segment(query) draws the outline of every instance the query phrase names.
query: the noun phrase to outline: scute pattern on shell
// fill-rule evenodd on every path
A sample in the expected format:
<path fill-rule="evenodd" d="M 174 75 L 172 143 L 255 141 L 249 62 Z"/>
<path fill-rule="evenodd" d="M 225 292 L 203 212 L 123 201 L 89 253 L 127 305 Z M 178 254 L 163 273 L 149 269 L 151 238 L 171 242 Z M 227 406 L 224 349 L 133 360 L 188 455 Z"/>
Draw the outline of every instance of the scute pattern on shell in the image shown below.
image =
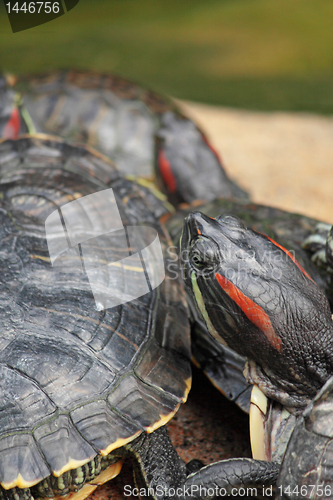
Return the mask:
<path fill-rule="evenodd" d="M 160 124 L 161 114 L 171 112 L 180 117 L 180 113 L 171 101 L 134 83 L 114 75 L 75 71 L 66 71 L 34 76 L 20 77 L 18 88 L 22 90 L 25 105 L 38 132 L 45 132 L 62 136 L 71 141 L 86 143 L 107 155 L 115 161 L 119 169 L 125 173 L 151 177 L 153 172 L 154 154 L 154 135 Z"/>
<path fill-rule="evenodd" d="M 190 375 L 190 345 L 187 307 L 183 290 L 178 280 L 171 275 L 166 264 L 166 278 L 161 286 L 135 301 L 110 309 L 98 311 L 86 275 L 75 266 L 75 255 L 70 255 L 66 269 L 51 266 L 46 241 L 44 224 L 47 216 L 59 207 L 77 198 L 113 187 L 123 225 L 148 225 L 157 230 L 164 252 L 170 243 L 157 219 L 167 210 L 146 188 L 123 178 L 109 160 L 87 149 L 68 145 L 59 140 L 40 136 L 8 141 L 0 143 L 0 266 L 6 270 L 0 277 L 1 338 L 0 347 L 0 483 L 10 485 L 21 475 L 25 483 L 34 484 L 54 472 L 58 474 L 88 461 L 100 451 L 110 450 L 127 442 L 144 430 L 162 425 L 186 397 Z"/>

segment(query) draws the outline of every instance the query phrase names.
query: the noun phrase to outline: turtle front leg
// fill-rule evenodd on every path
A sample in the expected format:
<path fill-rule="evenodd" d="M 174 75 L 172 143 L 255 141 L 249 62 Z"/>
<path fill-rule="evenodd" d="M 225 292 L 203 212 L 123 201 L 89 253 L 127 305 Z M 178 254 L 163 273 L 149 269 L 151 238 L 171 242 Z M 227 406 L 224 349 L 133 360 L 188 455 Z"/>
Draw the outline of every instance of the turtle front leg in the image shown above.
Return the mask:
<path fill-rule="evenodd" d="M 162 427 L 149 434 L 143 433 L 136 439 L 125 446 L 125 447 L 134 460 L 134 477 L 136 485 L 139 490 L 142 488 L 143 498 L 148 496 L 156 500 L 162 500 L 173 497 L 177 500 L 177 489 L 182 487 L 186 480 L 186 468 L 185 464 L 178 455 L 172 444 L 166 428 Z"/>
<path fill-rule="evenodd" d="M 275 486 L 280 470 L 280 465 L 272 462 L 243 458 L 223 460 L 204 467 L 186 477 L 186 464 L 181 460 L 173 446 L 165 426 L 150 434 L 143 434 L 126 446 L 129 453 L 135 458 L 134 475 L 137 488 L 145 497 L 149 496 L 155 500 L 187 500 L 194 499 L 211 500 L 218 497 L 227 496 L 236 496 L 238 490 L 243 497 L 242 487 L 249 494 L 245 496 L 256 498 L 264 497 L 267 491 L 269 496 L 273 497 L 275 490 Z M 193 467 L 195 469 L 200 465 L 197 460 Z"/>

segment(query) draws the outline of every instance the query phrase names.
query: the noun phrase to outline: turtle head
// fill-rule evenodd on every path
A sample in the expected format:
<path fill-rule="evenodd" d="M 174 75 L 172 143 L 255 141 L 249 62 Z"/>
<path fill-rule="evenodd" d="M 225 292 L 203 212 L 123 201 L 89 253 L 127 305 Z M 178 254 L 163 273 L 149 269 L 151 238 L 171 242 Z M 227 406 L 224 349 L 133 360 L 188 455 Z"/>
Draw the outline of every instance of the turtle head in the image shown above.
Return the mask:
<path fill-rule="evenodd" d="M 325 382 L 332 372 L 333 364 L 331 315 L 329 305 L 324 295 L 291 253 L 267 237 L 245 226 L 241 220 L 229 214 L 213 219 L 197 212 L 189 215 L 184 223 L 181 245 L 181 258 L 183 278 L 211 334 L 220 342 L 226 342 L 228 346 L 249 359 L 248 374 L 250 381 L 257 384 L 270 396 L 290 407 L 303 408 Z"/>
<path fill-rule="evenodd" d="M 292 254 L 271 239 L 245 226 L 236 216 L 226 215 L 213 219 L 197 212 L 189 215 L 185 221 L 181 241 L 181 264 L 184 281 L 212 336 L 248 358 L 244 374 L 248 381 L 255 386 L 252 394 L 250 416 L 250 433 L 254 458 L 281 461 L 297 416 L 330 376 L 333 368 L 333 356 L 332 349 L 333 335 L 330 308 L 326 298 Z"/>
<path fill-rule="evenodd" d="M 247 195 L 227 177 L 218 154 L 198 127 L 190 120 L 175 112 L 168 111 L 161 115 L 161 122 L 155 138 L 156 142 L 155 159 L 155 172 L 159 187 L 168 197 L 171 202 L 177 204 L 185 202 L 190 203 L 197 200 L 212 200 L 218 197 L 229 198 L 234 197 L 248 199 Z"/>

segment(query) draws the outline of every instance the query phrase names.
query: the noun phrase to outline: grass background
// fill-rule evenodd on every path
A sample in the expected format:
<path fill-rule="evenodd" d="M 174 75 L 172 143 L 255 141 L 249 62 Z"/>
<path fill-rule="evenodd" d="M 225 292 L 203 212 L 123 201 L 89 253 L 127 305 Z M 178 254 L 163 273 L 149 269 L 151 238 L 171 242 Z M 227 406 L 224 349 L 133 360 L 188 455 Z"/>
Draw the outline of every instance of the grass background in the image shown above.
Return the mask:
<path fill-rule="evenodd" d="M 333 112 L 333 2 L 328 0 L 82 0 L 73 10 L 52 22 L 16 34 L 12 32 L 2 3 L 0 7 L 0 67 L 5 70 L 18 73 L 72 67 L 114 72 L 147 85 L 156 90 L 180 98 L 227 106 L 264 110 L 303 110 L 329 114 Z"/>

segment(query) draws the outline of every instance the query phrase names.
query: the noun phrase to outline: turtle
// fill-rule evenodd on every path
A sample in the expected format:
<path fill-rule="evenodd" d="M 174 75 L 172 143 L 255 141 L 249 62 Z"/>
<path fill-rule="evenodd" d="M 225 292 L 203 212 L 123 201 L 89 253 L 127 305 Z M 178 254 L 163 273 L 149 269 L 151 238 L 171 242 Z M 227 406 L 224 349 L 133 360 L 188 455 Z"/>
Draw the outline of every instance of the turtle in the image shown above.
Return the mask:
<path fill-rule="evenodd" d="M 244 200 L 225 199 L 221 198 L 207 203 L 191 205 L 179 209 L 165 220 L 165 224 L 175 245 L 178 247 L 184 220 L 194 209 L 199 210 L 208 217 L 215 217 L 224 215 L 233 214 L 245 221 L 248 226 L 260 232 L 265 234 L 292 253 L 325 294 L 333 309 L 333 299 L 332 274 L 312 261 L 311 254 L 306 250 L 302 248 L 302 242 L 308 239 L 315 231 L 320 221 L 300 214 L 295 214 L 273 207 L 249 203 Z M 197 312 L 190 293 L 188 296 L 188 302 L 191 307 L 192 323 L 191 345 L 193 361 L 207 376 L 216 388 L 234 402 L 245 412 L 249 413 L 252 385 L 246 383 L 243 374 L 245 363 L 245 358 L 222 344 L 208 333 L 205 323 Z"/>
<path fill-rule="evenodd" d="M 128 178 L 152 189 L 154 194 L 163 200 L 162 194 L 155 190 L 151 180 L 168 196 L 169 203 L 165 219 L 173 212 L 172 204 L 178 211 L 180 205 L 199 202 L 198 198 L 207 201 L 218 195 L 227 199 L 231 197 L 248 200 L 248 195 L 227 177 L 220 158 L 204 134 L 191 120 L 184 116 L 172 101 L 123 78 L 115 75 L 78 71 L 61 71 L 35 75 L 20 76 L 16 83 L 13 76 L 6 88 L 8 95 L 14 96 L 12 88 L 16 90 L 15 100 L 19 103 L 20 128 L 17 134 L 28 130 L 32 133 L 38 131 L 55 133 L 72 142 L 77 141 L 85 142 L 112 158 Z M 201 332 L 205 345 L 200 351 L 207 361 L 212 358 L 214 367 L 209 377 L 215 386 L 244 411 L 249 412 L 250 388 L 242 374 L 244 359 L 226 347 L 212 345 L 203 325 L 197 317 L 193 317 L 192 322 L 196 331 Z M 201 367 L 203 360 L 192 359 Z"/>
<path fill-rule="evenodd" d="M 323 271 L 319 271 L 309 264 L 307 254 L 300 255 L 299 247 L 302 240 L 315 227 L 313 219 L 295 215 L 272 208 L 249 204 L 248 195 L 227 177 L 220 158 L 202 131 L 190 120 L 184 116 L 172 101 L 119 76 L 79 71 L 62 71 L 19 77 L 15 88 L 22 93 L 22 109 L 30 119 L 30 129 L 56 133 L 67 139 L 85 141 L 112 157 L 126 174 L 145 176 L 152 179 L 155 171 L 155 181 L 178 211 L 167 225 L 174 232 L 173 224 L 181 228 L 184 214 L 201 200 L 210 201 L 218 195 L 219 199 L 201 208 L 206 213 L 215 215 L 220 212 L 231 211 L 245 216 L 250 224 L 260 225 L 274 233 L 273 237 L 297 252 L 298 258 L 311 268 L 311 273 L 327 294 L 332 294 L 332 276 Z M 192 319 L 193 327 L 192 344 L 194 360 L 198 366 L 202 367 L 213 383 L 228 397 L 233 400 L 245 411 L 249 411 L 249 395 L 251 388 L 245 382 L 242 372 L 245 360 L 226 347 L 222 347 L 209 337 L 205 326 L 192 308 Z M 178 210 L 186 203 L 190 204 L 188 209 Z M 155 166 L 153 162 L 154 139 L 155 134 Z M 118 125 L 120 132 L 116 131 Z"/>
<path fill-rule="evenodd" d="M 142 103 L 149 103 L 148 111 L 158 125 L 155 131 L 157 139 L 156 143 L 157 177 L 160 183 L 169 194 L 169 199 L 176 207 L 181 202 L 200 198 L 213 199 L 217 194 L 227 196 L 244 196 L 243 192 L 231 183 L 221 174 L 222 170 L 215 153 L 200 130 L 189 120 L 182 116 L 176 108 L 154 94 L 144 91 L 137 86 L 117 77 L 102 75 L 72 72 L 61 73 L 26 79 L 21 86 L 23 90 L 25 116 L 30 117 L 30 123 L 38 123 L 37 129 L 45 130 L 49 126 L 48 121 L 50 111 L 58 128 L 51 130 L 72 139 L 91 140 L 101 149 L 101 145 L 98 141 L 98 134 L 89 136 L 91 129 L 90 119 L 68 123 L 67 103 L 76 106 L 82 102 L 88 103 L 87 109 L 95 106 L 95 112 L 92 116 L 105 115 L 105 100 L 96 104 L 98 97 L 95 90 L 100 94 L 103 88 L 105 94 L 114 93 L 119 102 L 118 108 L 122 108 L 123 100 L 126 106 L 141 103 L 135 110 L 142 109 Z M 197 364 L 203 366 L 213 383 L 247 411 L 249 407 L 249 395 L 251 388 L 245 381 L 241 373 L 245 359 L 225 346 L 221 346 L 207 335 L 207 329 L 199 318 L 195 316 L 193 351 Z M 207 185 L 202 182 L 202 176 L 193 176 L 193 165 L 198 169 L 207 158 L 213 158 L 213 172 L 218 172 L 217 176 L 207 175 L 207 170 L 202 170 L 204 177 L 213 181 Z M 184 181 L 189 178 L 194 180 L 194 187 L 189 187 Z M 76 125 L 79 124 L 82 136 L 77 135 Z M 190 165 L 183 176 L 184 165 Z M 229 186 L 227 190 L 220 189 L 225 185 Z M 226 200 L 215 202 L 218 206 Z M 234 200 L 227 200 L 235 207 Z M 103 131 L 104 122 L 98 132 Z M 245 212 L 248 208 L 240 204 Z M 78 118 L 78 114 L 74 113 L 73 117 Z M 52 114 L 56 108 L 58 113 Z M 110 103 L 112 99 L 105 99 Z M 156 104 L 159 99 L 160 106 Z M 255 207 L 255 211 L 261 210 Z"/>
<path fill-rule="evenodd" d="M 253 459 L 240 459 L 233 461 L 222 461 L 189 477 L 186 484 L 206 486 L 248 484 L 253 474 L 259 483 L 267 478 L 267 469 L 263 467 L 263 460 L 269 460 L 277 478 L 289 438 L 296 424 L 306 407 L 333 373 L 333 328 L 329 303 L 324 294 L 291 253 L 270 238 L 247 227 L 238 217 L 231 215 L 221 215 L 214 219 L 199 212 L 192 212 L 185 221 L 181 241 L 182 266 L 184 282 L 211 334 L 217 341 L 225 343 L 240 354 L 247 357 L 245 376 L 248 382 L 254 385 L 251 399 L 250 422 Z M 254 437 L 253 431 L 260 435 Z"/>
<path fill-rule="evenodd" d="M 15 88 L 21 96 L 25 113 L 29 118 L 29 132 L 44 132 L 60 136 L 73 142 L 80 142 L 90 145 L 111 158 L 125 175 L 140 177 L 156 182 L 160 190 L 167 195 L 170 202 L 176 207 L 183 202 L 192 202 L 198 200 L 212 200 L 218 197 L 227 197 L 248 198 L 247 193 L 230 180 L 216 151 L 211 145 L 205 135 L 194 122 L 185 116 L 173 101 L 117 75 L 68 70 L 34 75 L 20 76 Z"/>
<path fill-rule="evenodd" d="M 87 103 L 87 96 L 85 92 L 89 92 L 86 87 L 94 87 L 94 93 L 89 98 L 92 105 L 97 106 L 98 102 L 98 98 L 97 94 L 103 90 L 103 85 L 107 82 L 109 96 L 111 87 L 119 94 L 113 99 L 119 103 L 112 112 L 121 110 L 122 99 L 125 103 L 124 108 L 130 117 L 130 111 L 135 105 L 137 110 L 145 109 L 144 102 L 155 102 L 154 107 L 150 105 L 150 118 L 155 113 L 155 122 L 160 121 L 160 117 L 166 114 L 157 113 L 157 101 L 163 99 L 137 86 L 118 77 L 108 77 L 105 75 L 69 72 L 60 74 L 50 74 L 35 80 L 30 78 L 33 82 L 50 81 L 52 87 L 49 94 L 45 93 L 45 87 L 38 88 L 38 92 L 39 99 L 44 99 L 44 105 L 48 100 L 52 92 L 64 92 L 71 95 L 74 93 L 78 98 L 75 103 L 78 107 L 83 102 Z M 219 162 L 217 156 L 205 137 L 199 129 L 188 119 L 177 112 L 179 119 L 179 124 L 183 125 L 182 127 L 178 126 L 177 131 L 178 136 L 182 132 L 182 140 L 175 143 L 169 133 L 167 140 L 158 140 L 158 148 L 167 147 L 167 155 L 176 158 L 179 156 L 177 150 L 185 141 L 190 142 L 193 149 L 197 148 L 198 152 L 194 156 L 194 160 L 196 158 L 210 162 L 212 166 L 219 173 L 215 177 L 215 185 L 217 180 L 221 184 L 219 192 L 229 194 L 228 186 L 229 181 L 224 174 L 221 177 L 220 170 L 223 174 L 223 167 Z M 214 377 L 217 381 L 216 386 L 230 399 L 234 400 L 243 410 L 248 411 L 249 407 L 250 395 L 249 386 L 246 382 L 242 374 L 244 359 L 226 348 L 224 349 L 219 349 L 219 361 L 218 366 L 219 376 L 209 377 L 214 383 Z M 32 116 L 36 119 L 34 112 L 34 104 L 29 108 L 29 112 L 25 105 L 21 104 L 19 109 L 24 118 L 20 122 L 29 125 L 29 129 L 32 133 L 38 126 L 32 121 Z M 22 87 L 25 100 L 24 103 L 28 102 L 31 97 L 30 88 L 26 82 Z M 73 138 L 65 128 L 59 131 L 67 138 Z M 235 192 L 245 195 L 242 190 L 234 187 Z M 141 178 L 137 181 L 142 185 L 148 185 Z M 23 99 L 17 95 L 15 100 L 23 102 Z M 80 125 L 88 130 L 89 126 L 88 120 L 88 129 L 84 123 Z M 101 146 L 96 139 L 94 146 Z M 161 198 L 161 195 L 154 190 L 154 194 Z M 48 108 L 44 111 L 46 114 L 51 110 Z M 81 139 L 78 134 L 74 139 Z M 133 176 L 127 176 L 127 178 L 133 179 Z M 106 105 L 103 100 L 101 106 Z M 103 133 L 103 126 L 99 132 Z M 44 131 L 46 127 L 40 126 Z M 174 119 L 173 126 L 177 123 Z M 187 187 L 182 184 L 182 189 Z M 37 92 L 35 88 L 35 96 L 36 98 Z M 171 116 L 171 110 L 167 116 Z M 52 94 L 55 99 L 57 95 Z M 170 203 L 167 207 L 171 209 Z M 233 186 L 232 181 L 229 185 Z M 223 187 L 226 183 L 227 188 Z M 79 84 L 82 86 L 81 91 Z M 122 92 L 119 91 L 121 86 Z M 157 158 L 161 155 L 157 154 Z M 173 165 L 173 161 L 169 162 Z"/>
<path fill-rule="evenodd" d="M 170 245 L 167 234 L 158 221 L 167 209 L 147 188 L 124 178 L 108 158 L 85 147 L 73 146 L 60 139 L 40 135 L 7 140 L 0 142 L 0 215 L 1 219 L 0 278 L 1 335 L 0 362 L 1 419 L 0 434 L 0 497 L 5 500 L 27 500 L 37 497 L 51 497 L 79 490 L 86 495 L 100 483 L 117 474 L 126 455 L 136 457 L 150 491 L 182 484 L 186 476 L 186 469 L 171 444 L 164 426 L 186 399 L 190 386 L 190 333 L 187 304 L 180 280 L 170 276 L 166 253 L 165 280 L 159 285 L 152 266 L 151 239 L 159 242 L 161 248 L 153 246 L 158 255 Z M 145 282 L 147 290 L 136 286 Z M 154 497 L 165 498 L 161 492 Z"/>

